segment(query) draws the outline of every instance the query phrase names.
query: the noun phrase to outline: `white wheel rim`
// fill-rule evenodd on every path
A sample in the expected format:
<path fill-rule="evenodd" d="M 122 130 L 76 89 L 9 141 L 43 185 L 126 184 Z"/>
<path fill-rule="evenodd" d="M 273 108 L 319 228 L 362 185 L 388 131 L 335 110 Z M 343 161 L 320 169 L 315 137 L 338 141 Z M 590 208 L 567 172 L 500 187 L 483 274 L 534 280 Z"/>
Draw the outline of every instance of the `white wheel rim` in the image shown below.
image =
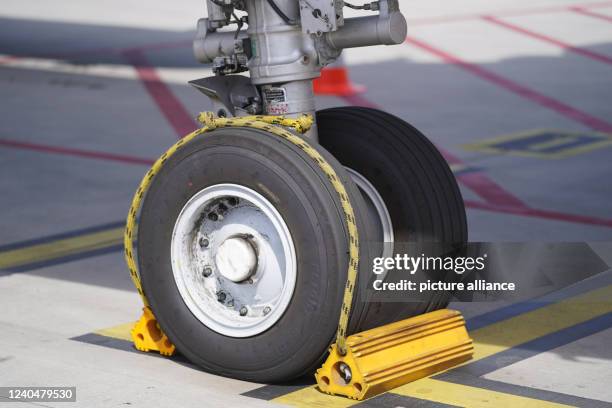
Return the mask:
<path fill-rule="evenodd" d="M 382 242 L 390 244 L 394 244 L 394 239 L 393 226 L 389 212 L 383 199 L 374 186 L 362 175 L 356 171 L 347 167 L 345 168 L 354 182 L 365 196 L 367 206 L 373 206 L 375 212 L 378 216 L 382 233 Z M 391 246 L 391 254 L 392 252 L 392 245 L 386 245 L 385 247 Z"/>
<path fill-rule="evenodd" d="M 392 257 L 394 253 L 394 239 L 393 226 L 389 212 L 383 199 L 376 189 L 364 176 L 352 169 L 345 167 L 351 178 L 361 191 L 370 212 L 376 214 L 379 222 L 379 227 L 381 230 L 381 237 L 377 237 L 383 241 L 382 253 L 378 255 L 384 258 Z M 384 281 L 388 271 L 386 270 L 374 278 L 378 281 Z"/>
<path fill-rule="evenodd" d="M 171 243 L 171 261 L 174 278 L 183 301 L 198 320 L 215 332 L 229 337 L 250 337 L 261 333 L 273 326 L 285 312 L 292 298 L 297 278 L 296 254 L 292 237 L 282 216 L 266 198 L 252 189 L 235 184 L 218 184 L 204 189 L 194 195 L 183 207 L 175 223 Z"/>

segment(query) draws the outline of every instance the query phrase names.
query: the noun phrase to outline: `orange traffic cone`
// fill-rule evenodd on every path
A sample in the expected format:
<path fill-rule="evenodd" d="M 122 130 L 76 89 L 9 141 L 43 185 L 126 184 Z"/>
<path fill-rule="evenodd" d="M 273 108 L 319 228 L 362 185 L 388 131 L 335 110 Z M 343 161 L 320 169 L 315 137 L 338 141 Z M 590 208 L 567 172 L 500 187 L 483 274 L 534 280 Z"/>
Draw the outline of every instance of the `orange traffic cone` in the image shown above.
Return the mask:
<path fill-rule="evenodd" d="M 320 95 L 327 95 L 346 96 L 353 95 L 364 92 L 366 88 L 364 86 L 354 84 L 350 81 L 347 68 L 341 56 L 339 57 L 334 64 L 332 64 L 322 70 L 320 77 L 314 80 L 314 93 Z"/>

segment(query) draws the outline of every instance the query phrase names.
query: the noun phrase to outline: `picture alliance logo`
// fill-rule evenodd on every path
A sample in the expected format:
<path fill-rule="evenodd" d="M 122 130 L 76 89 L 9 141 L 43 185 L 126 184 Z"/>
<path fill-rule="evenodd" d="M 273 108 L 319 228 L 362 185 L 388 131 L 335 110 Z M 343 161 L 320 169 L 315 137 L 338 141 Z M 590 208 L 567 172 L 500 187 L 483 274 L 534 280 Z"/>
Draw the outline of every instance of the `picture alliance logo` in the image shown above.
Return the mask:
<path fill-rule="evenodd" d="M 426 256 L 422 254 L 416 257 L 405 254 L 397 254 L 392 257 L 376 257 L 373 261 L 373 273 L 377 275 L 394 270 L 409 272 L 412 276 L 418 271 L 452 271 L 460 275 L 466 272 L 481 271 L 486 268 L 486 260 L 488 255 L 486 253 L 481 256 L 475 257 L 458 257 Z"/>

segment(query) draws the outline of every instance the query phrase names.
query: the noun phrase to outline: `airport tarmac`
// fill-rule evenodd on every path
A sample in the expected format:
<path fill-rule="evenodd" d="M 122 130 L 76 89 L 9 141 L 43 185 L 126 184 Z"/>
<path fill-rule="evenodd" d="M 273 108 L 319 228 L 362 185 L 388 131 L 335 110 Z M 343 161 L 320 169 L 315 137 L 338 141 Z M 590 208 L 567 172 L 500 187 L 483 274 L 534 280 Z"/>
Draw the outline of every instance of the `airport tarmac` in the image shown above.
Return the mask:
<path fill-rule="evenodd" d="M 196 20 L 203 15 L 203 1 L 159 2 L 111 1 L 91 3 L 4 0 L 0 6 L 0 260 L 0 386 L 37 385 L 77 386 L 77 406 L 90 407 L 125 406 L 174 407 L 301 406 L 338 407 L 557 406 L 612 407 L 612 270 L 560 291 L 517 304 L 454 304 L 466 317 L 476 348 L 475 360 L 463 366 L 407 385 L 362 403 L 318 393 L 311 378 L 283 385 L 258 384 L 228 379 L 201 371 L 179 358 L 165 358 L 133 350 L 128 340 L 129 324 L 139 317 L 142 305 L 133 287 L 122 256 L 123 226 L 133 193 L 148 166 L 178 138 L 196 128 L 195 115 L 209 108 L 209 102 L 186 81 L 210 75 L 210 69 L 195 64 L 190 45 Z M 612 1 L 591 2 L 562 0 L 468 0 L 461 2 L 402 0 L 401 6 L 409 20 L 409 37 L 404 45 L 345 51 L 352 81 L 367 88 L 365 93 L 344 97 L 318 96 L 319 108 L 346 105 L 379 107 L 408 121 L 427 134 L 441 150 L 457 176 L 467 206 L 470 241 L 588 242 L 608 265 L 612 258 L 604 243 L 612 241 L 612 24 Z"/>

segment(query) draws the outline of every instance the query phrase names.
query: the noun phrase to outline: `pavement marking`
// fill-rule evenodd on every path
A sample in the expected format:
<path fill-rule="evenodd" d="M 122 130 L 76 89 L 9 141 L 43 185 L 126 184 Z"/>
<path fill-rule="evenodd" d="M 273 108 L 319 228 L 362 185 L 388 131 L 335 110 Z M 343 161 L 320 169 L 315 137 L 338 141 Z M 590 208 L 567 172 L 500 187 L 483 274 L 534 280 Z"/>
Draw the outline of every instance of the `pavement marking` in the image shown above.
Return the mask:
<path fill-rule="evenodd" d="M 569 10 L 578 14 L 594 18 L 608 22 L 612 22 L 612 16 L 600 13 L 595 12 L 588 10 L 588 8 L 577 6 L 573 6 L 575 7 L 570 7 Z"/>
<path fill-rule="evenodd" d="M 612 64 L 612 57 L 591 51 L 585 48 L 577 47 L 543 34 L 524 28 L 516 24 L 501 20 L 493 16 L 487 15 L 482 17 L 482 20 L 514 32 L 523 35 L 554 45 L 562 49 L 593 60 L 607 64 Z"/>
<path fill-rule="evenodd" d="M 74 148 L 33 143 L 10 139 L 0 139 L 0 147 L 21 149 L 46 153 L 63 155 L 91 159 L 119 162 L 127 164 L 144 165 L 151 166 L 155 160 L 132 156 L 98 151 L 79 149 Z"/>
<path fill-rule="evenodd" d="M 480 388 L 446 382 L 429 378 L 425 378 L 405 385 L 395 389 L 393 393 L 421 399 L 431 400 L 440 403 L 459 406 L 478 407 L 522 407 L 526 408 L 549 407 L 567 407 L 568 405 L 550 402 L 493 391 Z"/>
<path fill-rule="evenodd" d="M 555 303 L 540 308 L 481 328 L 470 333 L 475 343 L 474 358 L 467 364 L 471 364 L 479 360 L 547 335 L 576 325 L 602 315 L 612 312 L 612 285 L 602 288 Z"/>
<path fill-rule="evenodd" d="M 601 227 L 612 228 L 612 219 L 601 218 L 584 215 L 573 214 L 524 206 L 522 207 L 491 203 L 472 200 L 464 200 L 466 208 L 495 212 L 508 215 L 509 214 L 528 217 L 581 224 L 591 225 Z"/>
<path fill-rule="evenodd" d="M 491 390 L 535 399 L 561 403 L 573 406 L 579 406 L 585 408 L 612 407 L 612 404 L 593 399 L 566 394 L 560 392 L 509 384 L 504 382 L 486 379 L 485 375 L 511 365 L 592 335 L 612 327 L 612 312 L 610 312 L 519 345 L 479 360 L 450 370 L 432 377 L 434 379 L 470 386 L 474 386 Z"/>
<path fill-rule="evenodd" d="M 387 392 L 359 403 L 355 405 L 355 407 L 364 408 L 405 408 L 409 407 L 422 408 L 451 408 L 457 406 L 453 405 L 445 404 L 417 398 L 400 395 L 391 392 Z"/>
<path fill-rule="evenodd" d="M 180 139 L 199 127 L 193 116 L 162 80 L 158 74 L 155 67 L 151 65 L 142 51 L 131 51 L 123 54 L 126 59 L 134 68 L 138 77 L 144 86 L 147 92 L 176 133 Z"/>
<path fill-rule="evenodd" d="M 582 281 L 576 283 L 570 286 L 542 296 L 534 300 L 529 300 L 508 305 L 466 319 L 467 328 L 471 332 L 489 325 L 500 322 L 543 307 L 573 297 L 584 294 L 596 289 L 612 285 L 612 270 L 610 270 L 590 277 Z"/>
<path fill-rule="evenodd" d="M 132 342 L 131 331 L 137 321 L 126 323 L 115 326 L 108 328 L 98 330 L 93 333 L 95 334 L 111 338 Z"/>
<path fill-rule="evenodd" d="M 433 46 L 422 40 L 414 37 L 410 37 L 406 39 L 406 44 L 414 46 L 432 55 L 447 63 L 455 66 L 481 79 L 491 83 L 516 95 L 557 113 L 569 119 L 582 124 L 594 130 L 608 133 L 612 133 L 612 123 L 606 121 L 539 92 L 533 89 L 484 68 L 478 65 L 466 61 L 448 52 Z"/>
<path fill-rule="evenodd" d="M 455 378 L 458 373 L 479 377 L 529 358 L 549 350 L 566 345 L 582 338 L 590 336 L 594 334 L 612 327 L 612 312 L 610 312 L 542 336 L 534 338 L 534 339 L 520 344 L 519 346 L 506 349 L 496 353 L 491 354 L 485 357 L 480 356 L 467 364 L 452 369 L 442 374 L 435 376 L 435 378 L 442 379 Z M 513 333 L 513 327 L 501 329 L 505 332 Z M 505 333 L 504 337 L 507 337 L 507 333 Z"/>
<path fill-rule="evenodd" d="M 464 163 L 455 163 L 453 164 L 449 164 L 449 167 L 456 177 L 457 176 L 469 173 L 478 172 L 482 171 L 482 169 L 477 167 L 473 167 L 468 165 Z"/>
<path fill-rule="evenodd" d="M 560 159 L 592 151 L 612 145 L 612 135 L 598 132 L 573 132 L 558 130 L 539 129 L 500 136 L 486 140 L 464 145 L 464 150 L 498 154 L 508 154 L 529 157 L 552 159 Z"/>
<path fill-rule="evenodd" d="M 465 376 L 459 379 L 447 377 L 438 379 L 443 381 L 497 392 L 517 396 L 529 398 L 535 400 L 557 403 L 576 407 L 587 408 L 611 408 L 612 404 L 605 402 L 567 394 L 563 393 L 524 386 L 472 376 Z"/>
<path fill-rule="evenodd" d="M 515 9 L 492 11 L 487 14 L 498 17 L 514 17 L 547 14 L 570 11 L 574 8 L 587 9 L 612 7 L 612 2 L 608 1 L 602 2 L 590 2 L 579 4 L 556 6 L 541 7 L 521 9 Z M 477 20 L 481 18 L 482 14 L 456 14 L 452 15 L 407 19 L 409 26 L 421 26 Z"/>
<path fill-rule="evenodd" d="M 42 267 L 121 250 L 123 245 L 124 222 L 103 225 L 82 230 L 78 230 L 25 242 L 7 245 L 0 248 L 0 271 L 21 272 Z"/>
<path fill-rule="evenodd" d="M 499 363 L 508 365 L 612 326 L 612 293 L 611 276 L 606 274 L 588 279 L 582 283 L 552 294 L 543 296 L 540 302 L 525 302 L 510 310 L 514 305 L 499 309 L 501 321 L 497 321 L 490 311 L 485 319 L 473 318 L 480 328 L 469 332 L 475 343 L 474 360 L 431 378 L 426 378 L 403 386 L 388 393 L 413 398 L 406 401 L 465 406 L 508 406 L 543 407 L 568 406 L 561 403 L 590 407 L 603 406 L 598 401 L 487 380 L 478 377 L 500 367 Z M 359 404 L 359 402 L 321 393 L 310 378 L 283 385 L 268 385 L 246 392 L 245 396 L 298 407 L 307 406 L 347 407 Z M 73 338 L 74 340 L 107 347 L 135 352 L 129 334 L 134 322 L 130 322 Z M 424 405 L 434 407 L 443 405 Z M 155 353 L 150 353 L 154 356 L 161 357 Z M 363 405 L 375 407 L 380 405 Z"/>

